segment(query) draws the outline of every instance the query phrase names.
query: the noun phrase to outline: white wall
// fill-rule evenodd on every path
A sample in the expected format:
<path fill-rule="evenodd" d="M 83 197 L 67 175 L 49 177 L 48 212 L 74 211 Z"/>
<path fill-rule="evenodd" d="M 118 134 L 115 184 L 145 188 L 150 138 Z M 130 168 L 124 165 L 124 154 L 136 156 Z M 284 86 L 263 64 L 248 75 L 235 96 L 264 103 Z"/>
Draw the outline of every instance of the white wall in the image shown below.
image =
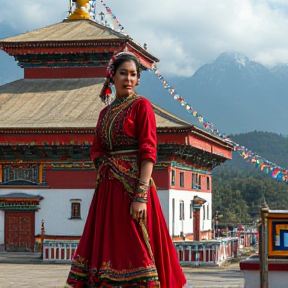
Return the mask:
<path fill-rule="evenodd" d="M 41 221 L 44 220 L 45 224 L 45 234 L 50 235 L 54 235 L 81 236 L 87 216 L 91 201 L 94 193 L 94 189 L 19 189 L 18 187 L 16 192 L 15 189 L 0 189 L 0 195 L 18 192 L 41 196 L 45 198 L 40 201 L 39 210 L 35 214 L 35 235 L 40 234 L 41 232 Z M 203 220 L 203 211 L 201 208 L 200 217 L 200 230 L 207 230 L 211 229 L 212 206 L 212 194 L 195 191 L 174 190 L 158 190 L 158 195 L 162 208 L 167 225 L 168 224 L 170 236 L 172 233 L 172 199 L 175 198 L 175 228 L 174 235 L 179 235 L 182 230 L 184 234 L 193 233 L 193 218 L 190 218 L 190 203 L 196 195 L 206 200 L 205 207 L 209 202 L 210 218 Z M 71 215 L 71 204 L 70 199 L 81 199 L 81 219 L 70 219 Z M 0 244 L 4 244 L 4 212 L 0 210 Z M 184 200 L 184 210 L 185 220 L 179 220 L 179 201 Z"/>
<path fill-rule="evenodd" d="M 162 209 L 166 222 L 167 227 L 168 227 L 169 219 L 169 214 L 172 209 L 169 206 L 169 190 L 158 190 L 157 192 L 160 202 Z"/>
<path fill-rule="evenodd" d="M 4 245 L 4 216 L 5 214 L 3 213 L 5 212 L 0 210 L 0 245 Z"/>
<path fill-rule="evenodd" d="M 175 198 L 175 224 L 174 235 L 179 235 L 182 230 L 184 234 L 193 233 L 193 218 L 194 217 L 190 218 L 190 204 L 194 197 L 194 196 L 198 196 L 206 200 L 205 206 L 206 210 L 206 219 L 203 221 L 203 210 L 201 207 L 200 214 L 200 231 L 206 231 L 212 228 L 211 226 L 212 200 L 212 193 L 206 193 L 197 191 L 193 191 L 177 190 L 171 189 L 169 192 L 169 201 L 171 209 L 170 208 L 169 223 L 169 232 L 171 236 L 173 234 L 172 227 L 172 199 Z M 184 212 L 185 220 L 179 220 L 180 208 L 180 200 L 184 200 Z M 207 209 L 206 205 L 209 204 L 209 219 L 207 219 Z"/>
<path fill-rule="evenodd" d="M 81 236 L 87 216 L 91 201 L 94 193 L 94 189 L 19 189 L 18 187 L 16 192 L 15 189 L 0 189 L 0 195 L 18 192 L 41 196 L 45 198 L 40 201 L 39 210 L 35 214 L 35 233 L 36 235 L 41 233 L 41 221 L 44 220 L 45 234 L 52 235 Z M 71 204 L 70 199 L 81 199 L 81 219 L 70 219 L 71 215 Z M 0 226 L 0 241 L 4 236 L 4 230 L 2 233 L 1 226 Z M 1 215 L 0 213 L 0 225 L 1 225 Z"/>

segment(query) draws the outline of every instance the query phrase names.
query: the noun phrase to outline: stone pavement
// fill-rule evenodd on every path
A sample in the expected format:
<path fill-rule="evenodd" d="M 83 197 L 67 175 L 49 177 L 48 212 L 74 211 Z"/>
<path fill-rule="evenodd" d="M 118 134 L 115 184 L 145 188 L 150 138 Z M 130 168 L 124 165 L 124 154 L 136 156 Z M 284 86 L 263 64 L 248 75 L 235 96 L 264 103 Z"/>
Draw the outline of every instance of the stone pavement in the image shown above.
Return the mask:
<path fill-rule="evenodd" d="M 42 260 L 39 259 L 40 254 L 30 253 L 8 253 L 4 252 L 0 254 L 0 288 L 39 288 L 63 288 L 67 276 L 70 268 L 70 264 L 44 264 Z M 219 288 L 244 288 L 244 278 L 243 274 L 239 269 L 239 264 L 236 263 L 224 268 L 215 267 L 205 268 L 196 268 L 182 267 L 187 279 L 187 288 L 204 288 L 208 287 Z"/>

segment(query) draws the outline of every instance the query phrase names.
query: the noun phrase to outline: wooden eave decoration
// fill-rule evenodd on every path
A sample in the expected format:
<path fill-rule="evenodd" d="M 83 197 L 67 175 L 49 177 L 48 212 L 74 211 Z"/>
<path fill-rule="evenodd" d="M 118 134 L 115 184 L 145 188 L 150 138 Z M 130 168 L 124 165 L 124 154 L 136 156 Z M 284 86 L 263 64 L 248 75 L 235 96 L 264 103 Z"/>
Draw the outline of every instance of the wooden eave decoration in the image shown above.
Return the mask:
<path fill-rule="evenodd" d="M 193 199 L 192 202 L 193 200 L 193 205 L 197 204 L 195 205 L 201 205 L 201 206 L 207 202 L 206 200 L 196 195 L 196 197 L 195 195 Z"/>
<path fill-rule="evenodd" d="M 42 199 L 44 199 L 42 196 L 38 195 L 32 195 L 24 193 L 11 193 L 4 195 L 0 196 L 0 210 L 17 210 L 34 211 L 39 209 L 38 205 Z"/>
<path fill-rule="evenodd" d="M 161 136 L 160 138 L 160 142 L 159 140 L 158 143 L 165 144 L 173 143 L 177 144 L 181 144 L 186 142 L 186 137 L 190 136 L 194 136 L 194 135 L 206 141 L 217 144 L 228 149 L 232 151 L 233 149 L 233 145 L 224 141 L 224 140 L 219 137 L 215 135 L 212 135 L 205 131 L 196 127 L 193 125 L 186 127 L 161 127 L 157 128 L 157 134 L 162 135 L 173 134 L 177 134 L 183 136 L 180 138 L 182 142 L 173 141 L 175 142 L 171 141 L 161 140 Z M 190 144 L 185 143 L 188 145 Z"/>
<path fill-rule="evenodd" d="M 103 52 L 104 53 L 122 51 L 127 43 L 127 39 L 119 39 L 111 40 L 82 40 L 74 41 L 76 40 L 58 41 L 49 41 L 41 42 L 43 41 L 29 42 L 12 42 L 0 43 L 0 48 L 6 52 L 13 56 L 19 54 L 40 54 L 47 53 L 45 54 L 58 53 L 95 53 L 95 52 L 99 53 Z"/>
<path fill-rule="evenodd" d="M 40 127 L 42 128 L 0 128 L 0 134 L 14 134 L 18 135 L 23 134 L 71 134 L 94 134 L 95 132 L 95 127 L 89 127 L 85 128 L 79 127 L 80 128 L 74 127 L 61 128 L 53 127 L 44 128 Z"/>
<path fill-rule="evenodd" d="M 16 193 L 11 193 L 3 195 L 0 195 L 0 201 L 16 202 L 19 201 L 33 202 L 37 202 L 38 204 L 36 205 L 38 205 L 40 201 L 44 199 L 43 197 L 39 195 L 35 195 L 24 193 L 18 192 L 20 193 L 14 192 Z"/>
<path fill-rule="evenodd" d="M 171 144 L 158 144 L 158 161 L 170 161 L 171 157 L 176 159 L 178 162 L 180 158 L 181 159 L 192 165 L 196 165 L 200 167 L 204 167 L 212 169 L 216 167 L 227 160 L 227 157 L 218 155 L 210 152 L 204 151 L 198 148 L 191 146 L 187 145 Z"/>

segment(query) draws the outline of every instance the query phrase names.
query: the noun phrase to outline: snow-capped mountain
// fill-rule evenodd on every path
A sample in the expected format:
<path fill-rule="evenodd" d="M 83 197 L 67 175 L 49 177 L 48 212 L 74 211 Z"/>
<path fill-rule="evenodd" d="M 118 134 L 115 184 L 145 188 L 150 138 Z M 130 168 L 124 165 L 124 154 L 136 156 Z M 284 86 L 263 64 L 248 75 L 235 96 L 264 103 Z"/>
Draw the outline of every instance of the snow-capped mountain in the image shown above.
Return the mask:
<path fill-rule="evenodd" d="M 274 67 L 269 70 L 274 74 L 274 76 L 280 80 L 287 80 L 288 78 L 288 63 L 284 64 L 282 64 Z"/>
<path fill-rule="evenodd" d="M 204 65 L 197 70 L 193 76 L 183 80 L 179 86 L 175 86 L 178 93 L 199 113 L 208 121 L 212 122 L 216 128 L 225 133 L 237 133 L 257 130 L 288 134 L 288 115 L 287 111 L 288 103 L 288 65 L 283 65 L 272 68 L 268 68 L 242 54 L 233 52 L 224 52 L 214 62 Z M 162 106 L 183 118 L 195 122 L 195 118 L 191 117 L 175 100 L 170 100 L 174 103 L 167 102 L 164 97 L 169 93 L 162 88 L 164 91 L 157 90 L 157 99 L 163 99 Z M 143 94 L 149 94 L 144 87 Z M 169 82 L 174 87 L 172 78 Z M 151 83 L 147 81 L 147 87 Z M 178 112 L 181 107 L 182 111 Z"/>

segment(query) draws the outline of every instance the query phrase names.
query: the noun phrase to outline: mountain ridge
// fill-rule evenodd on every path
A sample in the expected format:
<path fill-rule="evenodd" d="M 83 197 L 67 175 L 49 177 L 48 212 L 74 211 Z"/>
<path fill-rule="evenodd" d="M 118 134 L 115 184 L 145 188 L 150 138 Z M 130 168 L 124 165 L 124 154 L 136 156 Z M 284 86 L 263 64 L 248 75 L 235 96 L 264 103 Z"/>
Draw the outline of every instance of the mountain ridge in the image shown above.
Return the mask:
<path fill-rule="evenodd" d="M 213 171 L 213 211 L 218 210 L 223 216 L 222 223 L 232 223 L 237 224 L 251 222 L 259 218 L 259 210 L 261 205 L 265 199 L 270 209 L 281 210 L 287 209 L 288 193 L 288 187 L 286 182 L 277 182 L 259 169 L 255 168 L 251 163 L 247 162 L 234 151 L 232 160 L 226 162 L 220 166 L 216 167 Z M 268 160 L 277 164 L 286 169 L 288 168 L 288 137 L 283 135 L 279 135 L 275 133 L 255 131 L 253 132 L 230 135 L 230 137 Z"/>

